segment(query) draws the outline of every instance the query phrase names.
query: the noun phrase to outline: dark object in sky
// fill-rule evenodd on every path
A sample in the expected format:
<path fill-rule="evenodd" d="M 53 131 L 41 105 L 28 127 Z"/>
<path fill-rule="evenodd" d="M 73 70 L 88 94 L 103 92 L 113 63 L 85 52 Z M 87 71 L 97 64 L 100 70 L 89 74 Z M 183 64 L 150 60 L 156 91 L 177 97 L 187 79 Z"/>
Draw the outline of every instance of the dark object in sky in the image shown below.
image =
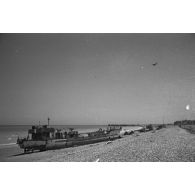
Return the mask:
<path fill-rule="evenodd" d="M 156 62 L 151 65 L 155 66 L 159 63 Z"/>

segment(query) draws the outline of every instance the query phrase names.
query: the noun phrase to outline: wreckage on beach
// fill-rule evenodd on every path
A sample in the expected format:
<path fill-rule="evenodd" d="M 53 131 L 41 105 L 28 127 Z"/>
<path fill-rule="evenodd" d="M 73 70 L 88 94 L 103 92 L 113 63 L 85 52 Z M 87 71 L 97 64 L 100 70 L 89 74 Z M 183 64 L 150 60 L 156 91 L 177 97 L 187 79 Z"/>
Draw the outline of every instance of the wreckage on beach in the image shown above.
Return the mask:
<path fill-rule="evenodd" d="M 38 126 L 32 126 L 32 128 L 28 130 L 28 136 L 25 138 L 18 138 L 17 140 L 17 144 L 23 149 L 25 153 L 30 151 L 32 152 L 35 150 L 45 151 L 46 150 L 63 148 L 81 145 L 89 144 L 104 141 L 113 140 L 121 137 L 120 132 L 121 128 L 115 128 L 109 127 L 105 130 L 99 129 L 98 131 L 86 133 L 80 133 L 72 128 L 68 129 L 69 130 L 59 129 L 53 128 L 49 126 L 49 122 L 48 120 L 48 125 Z"/>
<path fill-rule="evenodd" d="M 33 152 L 34 150 L 38 150 L 42 151 L 56 149 L 76 146 L 95 143 L 97 142 L 108 141 L 120 138 L 125 135 L 130 135 L 137 131 L 142 132 L 146 129 L 142 126 L 130 126 L 112 125 L 108 125 L 106 129 L 100 129 L 96 131 L 92 132 L 84 133 L 80 133 L 72 128 L 66 129 L 59 129 L 51 127 L 50 128 L 49 121 L 50 120 L 48 117 L 48 125 L 44 125 L 32 126 L 32 128 L 28 130 L 28 134 L 27 137 L 23 138 L 18 137 L 17 142 L 20 148 L 24 149 L 25 153 L 30 151 Z"/>

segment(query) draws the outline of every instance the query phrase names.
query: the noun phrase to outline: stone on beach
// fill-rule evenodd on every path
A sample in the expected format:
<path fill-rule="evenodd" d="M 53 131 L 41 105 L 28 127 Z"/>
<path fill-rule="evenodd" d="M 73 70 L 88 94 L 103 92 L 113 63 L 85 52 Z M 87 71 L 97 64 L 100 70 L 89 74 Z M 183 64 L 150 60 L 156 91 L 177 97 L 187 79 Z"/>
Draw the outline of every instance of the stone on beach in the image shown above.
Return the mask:
<path fill-rule="evenodd" d="M 147 162 L 162 161 L 166 162 L 171 161 L 195 161 L 195 134 L 192 134 L 185 130 L 178 127 L 172 127 L 174 126 L 160 129 L 154 133 L 150 132 L 145 132 L 137 134 L 140 136 L 128 135 L 120 139 L 115 140 L 111 142 L 113 144 L 105 144 L 108 142 L 103 142 L 75 147 L 56 150 L 52 150 L 43 152 L 37 152 L 25 155 L 7 155 L 7 157 L 1 160 L 6 161 L 51 161 L 88 162 L 100 161 L 103 162 L 132 162 L 139 161 Z"/>

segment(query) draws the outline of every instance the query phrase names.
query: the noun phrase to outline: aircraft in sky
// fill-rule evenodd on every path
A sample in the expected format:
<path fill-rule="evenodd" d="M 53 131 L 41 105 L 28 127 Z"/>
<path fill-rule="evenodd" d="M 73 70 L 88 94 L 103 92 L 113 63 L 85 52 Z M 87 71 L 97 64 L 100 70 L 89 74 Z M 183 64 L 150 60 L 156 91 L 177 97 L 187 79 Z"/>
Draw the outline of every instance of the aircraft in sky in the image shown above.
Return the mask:
<path fill-rule="evenodd" d="M 159 63 L 156 62 L 151 65 L 155 66 Z"/>

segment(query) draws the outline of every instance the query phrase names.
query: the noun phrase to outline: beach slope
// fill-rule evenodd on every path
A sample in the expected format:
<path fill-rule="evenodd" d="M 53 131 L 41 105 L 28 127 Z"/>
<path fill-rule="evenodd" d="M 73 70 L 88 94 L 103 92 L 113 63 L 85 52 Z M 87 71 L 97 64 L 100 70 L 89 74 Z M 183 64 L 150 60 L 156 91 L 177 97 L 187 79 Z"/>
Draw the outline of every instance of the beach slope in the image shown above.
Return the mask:
<path fill-rule="evenodd" d="M 16 145 L 3 148 L 0 148 L 0 161 L 18 161 L 22 162 L 31 161 L 41 161 L 45 162 L 52 161 L 56 162 L 60 161 L 71 162 L 138 162 L 153 162 L 157 161 L 170 162 L 195 161 L 195 135 L 190 133 L 187 131 L 178 127 L 169 127 L 153 132 L 149 132 L 133 134 L 111 142 L 104 142 L 81 146 L 56 150 L 51 150 L 43 152 L 36 152 L 27 154 L 23 154 L 23 151 Z"/>

